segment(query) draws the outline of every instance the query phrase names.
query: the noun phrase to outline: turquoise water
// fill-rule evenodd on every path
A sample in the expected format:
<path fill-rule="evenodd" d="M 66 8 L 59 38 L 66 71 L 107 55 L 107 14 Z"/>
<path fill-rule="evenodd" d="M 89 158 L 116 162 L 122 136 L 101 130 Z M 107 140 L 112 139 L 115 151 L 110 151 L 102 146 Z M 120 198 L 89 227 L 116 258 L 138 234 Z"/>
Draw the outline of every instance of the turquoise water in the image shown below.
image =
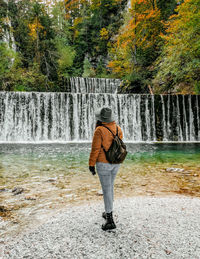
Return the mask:
<path fill-rule="evenodd" d="M 129 148 L 130 152 L 127 159 L 127 162 L 133 161 L 137 163 L 183 163 L 200 165 L 200 143 L 182 143 L 184 144 L 177 143 L 179 144 L 171 143 L 162 144 L 158 143 L 160 144 L 148 144 L 140 145 L 142 144 L 134 145 L 130 145 Z"/>
<path fill-rule="evenodd" d="M 57 171 L 65 173 L 76 173 L 78 168 L 82 171 L 88 171 L 88 160 L 90 152 L 91 144 L 81 143 L 83 144 L 0 144 L 0 173 L 5 175 L 7 173 L 14 175 L 20 173 L 28 174 L 40 171 L 41 173 L 46 172 L 54 174 Z M 154 164 L 159 163 L 182 163 L 200 166 L 200 143 L 166 144 L 127 144 L 128 152 L 129 152 L 124 164 L 133 164 L 138 163 L 143 164 L 150 163 Z"/>

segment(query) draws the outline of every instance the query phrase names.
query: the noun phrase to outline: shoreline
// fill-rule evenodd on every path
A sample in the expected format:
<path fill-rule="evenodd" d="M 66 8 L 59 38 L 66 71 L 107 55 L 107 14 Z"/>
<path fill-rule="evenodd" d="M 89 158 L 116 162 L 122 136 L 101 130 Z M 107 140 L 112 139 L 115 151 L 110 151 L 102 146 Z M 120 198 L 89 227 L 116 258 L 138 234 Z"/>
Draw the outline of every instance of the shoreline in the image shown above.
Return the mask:
<path fill-rule="evenodd" d="M 1 239 L 7 236 L 12 236 L 22 231 L 32 225 L 37 225 L 42 220 L 49 217 L 45 215 L 51 215 L 57 211 L 64 209 L 69 206 L 74 206 L 95 201 L 104 201 L 100 192 L 101 188 L 99 180 L 97 175 L 93 176 L 88 172 L 83 170 L 79 172 L 75 169 L 76 173 L 72 173 L 65 175 L 62 170 L 55 174 L 48 170 L 47 173 L 39 175 L 33 175 L 26 178 L 13 178 L 13 184 L 8 177 L 7 185 L 2 185 L 6 190 L 1 193 L 0 203 L 1 207 L 0 215 L 2 220 L 0 225 L 1 233 L 0 237 Z M 166 164 L 139 165 L 126 163 L 121 167 L 116 178 L 114 188 L 114 200 L 123 197 L 150 196 L 158 196 L 158 197 L 179 195 L 189 197 L 200 197 L 200 181 L 199 166 L 173 165 L 177 168 L 178 166 L 180 171 L 167 171 L 170 165 Z M 14 187 L 23 188 L 22 193 L 16 195 L 12 192 Z"/>
<path fill-rule="evenodd" d="M 86 208 L 89 206 L 98 204 L 104 211 L 104 204 L 103 198 L 102 194 L 101 196 L 96 196 L 95 198 L 87 200 L 83 200 L 81 201 L 68 203 L 63 206 L 62 205 L 58 208 L 52 208 L 52 210 L 50 210 L 43 212 L 40 211 L 40 215 L 38 219 L 36 214 L 36 218 L 32 217 L 29 223 L 25 221 L 25 224 L 21 224 L 14 221 L 14 225 L 18 224 L 18 227 L 16 231 L 11 230 L 11 234 L 8 230 L 8 232 L 1 235 L 0 236 L 0 244 L 5 243 L 9 240 L 16 240 L 21 237 L 25 234 L 34 231 L 34 229 L 36 229 L 40 226 L 41 226 L 50 219 L 54 218 L 59 215 L 66 212 L 68 210 L 74 209 L 78 209 L 83 207 Z M 200 196 L 194 196 L 186 194 L 164 193 L 157 194 L 153 194 L 151 192 L 141 195 L 142 194 L 134 195 L 135 196 L 124 194 L 123 196 L 117 195 L 115 195 L 114 199 L 113 208 L 114 206 L 113 211 L 115 211 L 115 203 L 122 200 L 127 199 L 133 199 L 140 198 L 138 199 L 147 198 L 176 198 L 185 199 L 183 198 L 190 199 L 199 199 L 200 201 Z M 1 223 L 5 222 L 1 216 L 0 218 L 0 227 L 2 228 Z M 101 215 L 98 216 L 101 217 Z"/>

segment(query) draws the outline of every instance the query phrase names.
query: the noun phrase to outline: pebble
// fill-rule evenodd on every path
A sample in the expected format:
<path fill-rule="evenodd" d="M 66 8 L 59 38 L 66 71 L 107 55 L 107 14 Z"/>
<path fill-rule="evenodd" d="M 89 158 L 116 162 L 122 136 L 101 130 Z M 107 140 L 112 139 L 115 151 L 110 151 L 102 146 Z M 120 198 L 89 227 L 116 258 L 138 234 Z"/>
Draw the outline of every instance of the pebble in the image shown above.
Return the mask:
<path fill-rule="evenodd" d="M 197 259 L 200 258 L 200 240 L 199 236 L 200 230 L 199 218 L 200 212 L 200 199 L 194 197 L 178 196 L 152 197 L 139 196 L 135 197 L 116 199 L 114 202 L 113 216 L 117 226 L 116 230 L 110 231 L 102 231 L 101 226 L 105 220 L 100 216 L 104 210 L 103 201 L 98 201 L 84 205 L 69 208 L 50 217 L 48 221 L 34 229 L 29 229 L 28 230 L 12 240 L 4 240 L 5 242 L 0 241 L 3 245 L 2 254 L 4 259 L 11 258 L 33 258 L 37 259 L 42 258 L 89 258 L 100 259 L 104 258 L 113 259 L 131 258 L 146 259 L 152 258 L 161 259 L 170 258 L 170 259 L 193 258 Z"/>
<path fill-rule="evenodd" d="M 5 188 L 1 188 L 0 191 L 1 192 L 9 191 L 9 189 Z"/>
<path fill-rule="evenodd" d="M 36 200 L 36 198 L 31 196 L 27 196 L 26 195 L 25 200 Z"/>
<path fill-rule="evenodd" d="M 15 187 L 12 189 L 13 195 L 17 195 L 22 193 L 24 190 L 24 188 L 20 187 Z"/>
<path fill-rule="evenodd" d="M 75 196 L 72 194 L 69 194 L 65 195 L 65 197 L 69 198 Z"/>
<path fill-rule="evenodd" d="M 185 170 L 181 168 L 167 168 L 166 171 L 169 172 L 182 172 Z"/>
<path fill-rule="evenodd" d="M 96 193 L 99 195 L 103 195 L 103 191 L 101 190 L 100 190 Z"/>
<path fill-rule="evenodd" d="M 53 178 L 50 178 L 45 181 L 47 182 L 53 182 L 57 180 L 57 177 Z"/>

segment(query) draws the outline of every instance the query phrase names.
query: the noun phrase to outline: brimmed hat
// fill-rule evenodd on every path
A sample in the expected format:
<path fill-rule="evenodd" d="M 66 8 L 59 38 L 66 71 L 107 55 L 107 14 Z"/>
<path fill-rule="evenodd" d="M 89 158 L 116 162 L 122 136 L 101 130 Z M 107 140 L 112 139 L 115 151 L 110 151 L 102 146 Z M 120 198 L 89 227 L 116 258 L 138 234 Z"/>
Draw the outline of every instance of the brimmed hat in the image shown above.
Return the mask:
<path fill-rule="evenodd" d="M 111 109 L 107 107 L 105 107 L 95 112 L 96 119 L 102 122 L 106 122 L 108 123 L 114 121 L 115 121 L 115 117 L 114 114 L 113 114 Z"/>

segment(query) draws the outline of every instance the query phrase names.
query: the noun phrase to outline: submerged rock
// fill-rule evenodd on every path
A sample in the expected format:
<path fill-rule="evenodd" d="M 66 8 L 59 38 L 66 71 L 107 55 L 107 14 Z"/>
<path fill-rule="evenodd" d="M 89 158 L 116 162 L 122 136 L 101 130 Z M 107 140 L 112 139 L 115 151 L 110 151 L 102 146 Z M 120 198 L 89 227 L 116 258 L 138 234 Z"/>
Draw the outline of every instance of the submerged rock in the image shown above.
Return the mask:
<path fill-rule="evenodd" d="M 15 195 L 22 194 L 20 193 L 24 192 L 24 188 L 20 187 L 14 187 L 12 190 L 13 194 Z"/>
<path fill-rule="evenodd" d="M 169 172 L 182 172 L 185 170 L 181 168 L 167 168 L 166 171 Z"/>
<path fill-rule="evenodd" d="M 24 198 L 27 200 L 36 200 L 36 198 L 35 197 L 27 196 Z"/>
<path fill-rule="evenodd" d="M 8 191 L 10 189 L 4 188 L 0 188 L 0 192 Z"/>
<path fill-rule="evenodd" d="M 53 178 L 50 178 L 45 181 L 47 182 L 53 182 L 57 180 L 57 177 Z"/>

